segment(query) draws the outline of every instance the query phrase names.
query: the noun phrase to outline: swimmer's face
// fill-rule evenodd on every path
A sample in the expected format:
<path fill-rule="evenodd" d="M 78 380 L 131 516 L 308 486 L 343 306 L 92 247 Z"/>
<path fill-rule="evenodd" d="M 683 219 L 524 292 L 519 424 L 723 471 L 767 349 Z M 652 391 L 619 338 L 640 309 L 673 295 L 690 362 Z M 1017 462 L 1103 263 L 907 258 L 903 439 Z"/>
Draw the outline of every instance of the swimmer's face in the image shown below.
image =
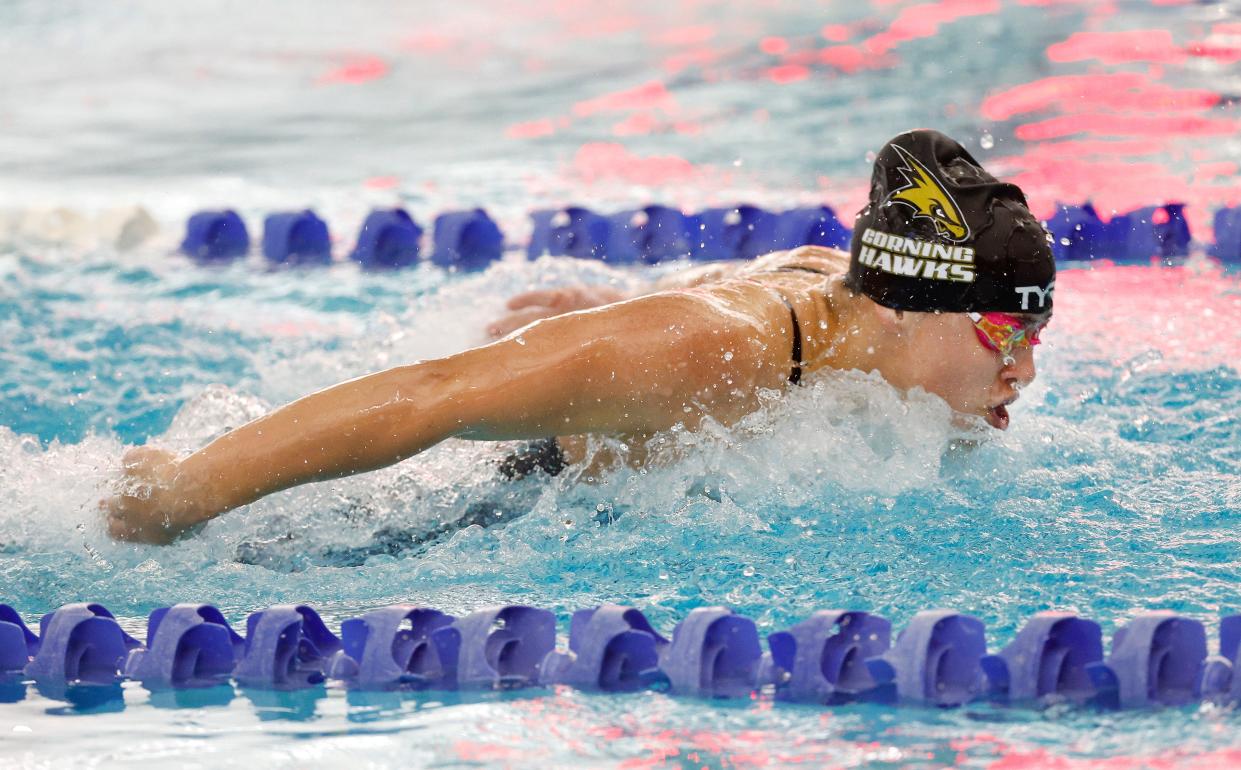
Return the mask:
<path fill-rule="evenodd" d="M 1018 399 L 1019 390 L 1035 379 L 1034 347 L 1017 347 L 1009 358 L 980 344 L 970 318 L 964 313 L 904 313 L 901 322 L 904 355 L 892 383 L 907 388 L 918 386 L 941 397 L 958 413 L 982 417 L 995 428 L 1005 430 L 1009 423 L 1007 405 Z M 1034 322 L 1038 319 L 1018 315 L 1023 320 Z"/>

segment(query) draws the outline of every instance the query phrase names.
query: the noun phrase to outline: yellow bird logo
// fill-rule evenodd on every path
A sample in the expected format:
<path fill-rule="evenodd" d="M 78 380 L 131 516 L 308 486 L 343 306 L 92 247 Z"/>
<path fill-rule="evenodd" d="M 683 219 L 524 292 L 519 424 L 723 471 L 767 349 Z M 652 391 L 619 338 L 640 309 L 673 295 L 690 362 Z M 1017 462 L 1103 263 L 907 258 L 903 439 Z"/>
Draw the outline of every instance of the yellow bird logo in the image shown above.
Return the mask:
<path fill-rule="evenodd" d="M 908 182 L 906 186 L 890 194 L 889 200 L 905 204 L 915 209 L 914 218 L 930 219 L 934 223 L 937 233 L 959 243 L 970 238 L 970 229 L 963 219 L 954 199 L 935 179 L 930 172 L 902 147 L 893 145 L 907 164 L 898 169 Z"/>

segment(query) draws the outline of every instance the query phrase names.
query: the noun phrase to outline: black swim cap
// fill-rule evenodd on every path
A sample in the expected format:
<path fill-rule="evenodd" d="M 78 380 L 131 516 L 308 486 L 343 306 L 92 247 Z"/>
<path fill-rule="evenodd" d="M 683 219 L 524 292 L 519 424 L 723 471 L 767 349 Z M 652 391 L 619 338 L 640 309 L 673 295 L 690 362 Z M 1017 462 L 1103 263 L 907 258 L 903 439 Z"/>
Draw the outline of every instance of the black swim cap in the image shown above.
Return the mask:
<path fill-rule="evenodd" d="M 851 243 L 851 263 L 845 285 L 889 308 L 912 311 L 1041 313 L 1051 311 L 1055 266 L 1047 232 L 1031 213 L 1020 187 L 996 180 L 957 142 L 937 131 L 920 129 L 900 134 L 885 145 L 875 160 L 868 205 L 857 215 Z"/>

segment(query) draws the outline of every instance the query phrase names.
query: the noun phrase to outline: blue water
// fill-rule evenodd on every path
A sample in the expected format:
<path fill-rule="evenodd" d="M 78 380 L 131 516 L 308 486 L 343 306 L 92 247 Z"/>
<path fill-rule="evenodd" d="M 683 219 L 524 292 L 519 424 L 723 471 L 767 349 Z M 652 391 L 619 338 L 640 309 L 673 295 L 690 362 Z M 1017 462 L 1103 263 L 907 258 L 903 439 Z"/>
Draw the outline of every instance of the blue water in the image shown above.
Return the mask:
<path fill-rule="evenodd" d="M 67 601 L 100 600 L 140 637 L 148 610 L 177 601 L 212 601 L 235 623 L 272 602 L 309 601 L 332 623 L 387 602 L 417 602 L 458 615 L 494 602 L 538 604 L 560 616 L 607 600 L 636 604 L 664 631 L 695 606 L 726 603 L 772 632 L 829 606 L 873 610 L 901 625 L 922 607 L 953 607 L 984 619 L 994 649 L 1039 609 L 1073 610 L 1099 620 L 1108 634 L 1143 608 L 1171 608 L 1208 622 L 1241 610 L 1241 370 L 1241 276 L 1194 255 L 1187 266 L 1071 267 L 1061 274 L 1057 316 L 1039 350 L 1040 377 L 1013 408 L 1013 428 L 972 448 L 933 397 L 899 394 L 865 374 L 826 375 L 780 397 L 739 426 L 657 436 L 670 461 L 649 471 L 499 484 L 493 465 L 507 447 L 452 441 L 385 471 L 280 493 L 212 523 L 200 536 L 163 549 L 110 542 L 95 512 L 125 447 L 146 442 L 184 451 L 303 393 L 359 374 L 476 345 L 514 291 L 577 281 L 634 285 L 651 276 L 582 262 L 512 258 L 478 276 L 429 269 L 366 275 L 344 263 L 323 271 L 267 270 L 255 259 L 225 268 L 198 268 L 171 253 L 181 216 L 196 207 L 232 202 L 251 216 L 283 206 L 315 204 L 335 226 L 340 252 L 369 204 L 403 201 L 421 216 L 462 203 L 487 203 L 519 235 L 526 208 L 569 199 L 606 207 L 660 199 L 700 206 L 720 196 L 786 205 L 815 196 L 820 175 L 854 187 L 866 177 L 866 153 L 896 129 L 932 121 L 982 149 L 984 128 L 1001 148 L 1017 143 L 1011 126 L 984 125 L 973 110 L 988 91 L 1054 73 L 1041 51 L 1084 25 L 1090 6 L 1022 7 L 947 23 L 937 36 L 904 42 L 897 68 L 779 85 L 759 76 L 761 35 L 812 35 L 826 23 L 883 25 L 909 4 L 822 8 L 639 3 L 628 14 L 643 23 L 594 39 L 572 37 L 609 16 L 572 3 L 540 5 L 526 17 L 492 6 L 297 5 L 298 15 L 222 2 L 185 9 L 139 2 L 113 5 L 12 3 L 0 8 L 0 58 L 13 78 L 0 93 L 0 174 L 13 181 L 0 196 L 0 597 L 31 619 Z M 227 688 L 170 698 L 127 682 L 119 699 L 95 705 L 69 703 L 31 688 L 0 708 L 0 754 L 6 765 L 403 766 L 733 766 L 1040 767 L 1061 756 L 1079 762 L 1236 764 L 1241 746 L 1236 713 L 1203 707 L 1111 714 L 1065 709 L 809 707 L 540 690 L 499 694 L 361 694 L 330 688 L 283 695 Z M 566 113 L 582 100 L 665 76 L 651 31 L 716 24 L 718 75 L 669 75 L 667 88 L 706 130 L 701 137 L 668 132 L 618 138 L 610 127 L 626 113 L 579 116 L 551 137 L 505 138 L 505 125 Z M 679 155 L 708 171 L 659 183 L 584 172 L 574 153 L 593 141 L 622 141 L 635 157 Z M 1227 3 L 1167 8 L 1125 2 L 1104 29 L 1169 26 L 1188 39 L 1236 13 Z M 374 52 L 391 61 L 389 75 L 363 84 L 314 85 L 344 59 Z M 412 548 L 408 542 L 475 505 L 499 511 L 497 524 Z M 930 112 L 902 78 L 936 55 L 954 65 L 919 73 L 962 107 Z M 1241 159 L 1235 140 L 1180 139 L 1172 167 L 1191 172 L 1190 149 L 1211 146 L 1209 160 Z M 1166 73 L 1180 85 L 1230 85 L 1237 73 L 1190 65 Z M 454 41 L 435 53 L 402 54 L 405 39 Z M 761 107 L 770 113 L 764 130 L 735 118 Z"/>

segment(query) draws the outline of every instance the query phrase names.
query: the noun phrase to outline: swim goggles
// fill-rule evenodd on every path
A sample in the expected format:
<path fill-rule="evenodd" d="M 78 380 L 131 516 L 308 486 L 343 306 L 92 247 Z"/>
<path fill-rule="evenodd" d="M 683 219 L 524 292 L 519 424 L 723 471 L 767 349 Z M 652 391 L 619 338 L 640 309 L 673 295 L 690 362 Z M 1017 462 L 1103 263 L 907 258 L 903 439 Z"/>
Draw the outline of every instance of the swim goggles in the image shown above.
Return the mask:
<path fill-rule="evenodd" d="M 1013 352 L 1017 350 L 1032 347 L 1040 343 L 1038 336 L 1043 326 L 1028 323 L 1012 315 L 1000 312 L 977 313 L 971 312 L 967 314 L 974 326 L 978 339 L 983 346 L 1002 355 L 1007 366 L 1014 362 Z"/>

